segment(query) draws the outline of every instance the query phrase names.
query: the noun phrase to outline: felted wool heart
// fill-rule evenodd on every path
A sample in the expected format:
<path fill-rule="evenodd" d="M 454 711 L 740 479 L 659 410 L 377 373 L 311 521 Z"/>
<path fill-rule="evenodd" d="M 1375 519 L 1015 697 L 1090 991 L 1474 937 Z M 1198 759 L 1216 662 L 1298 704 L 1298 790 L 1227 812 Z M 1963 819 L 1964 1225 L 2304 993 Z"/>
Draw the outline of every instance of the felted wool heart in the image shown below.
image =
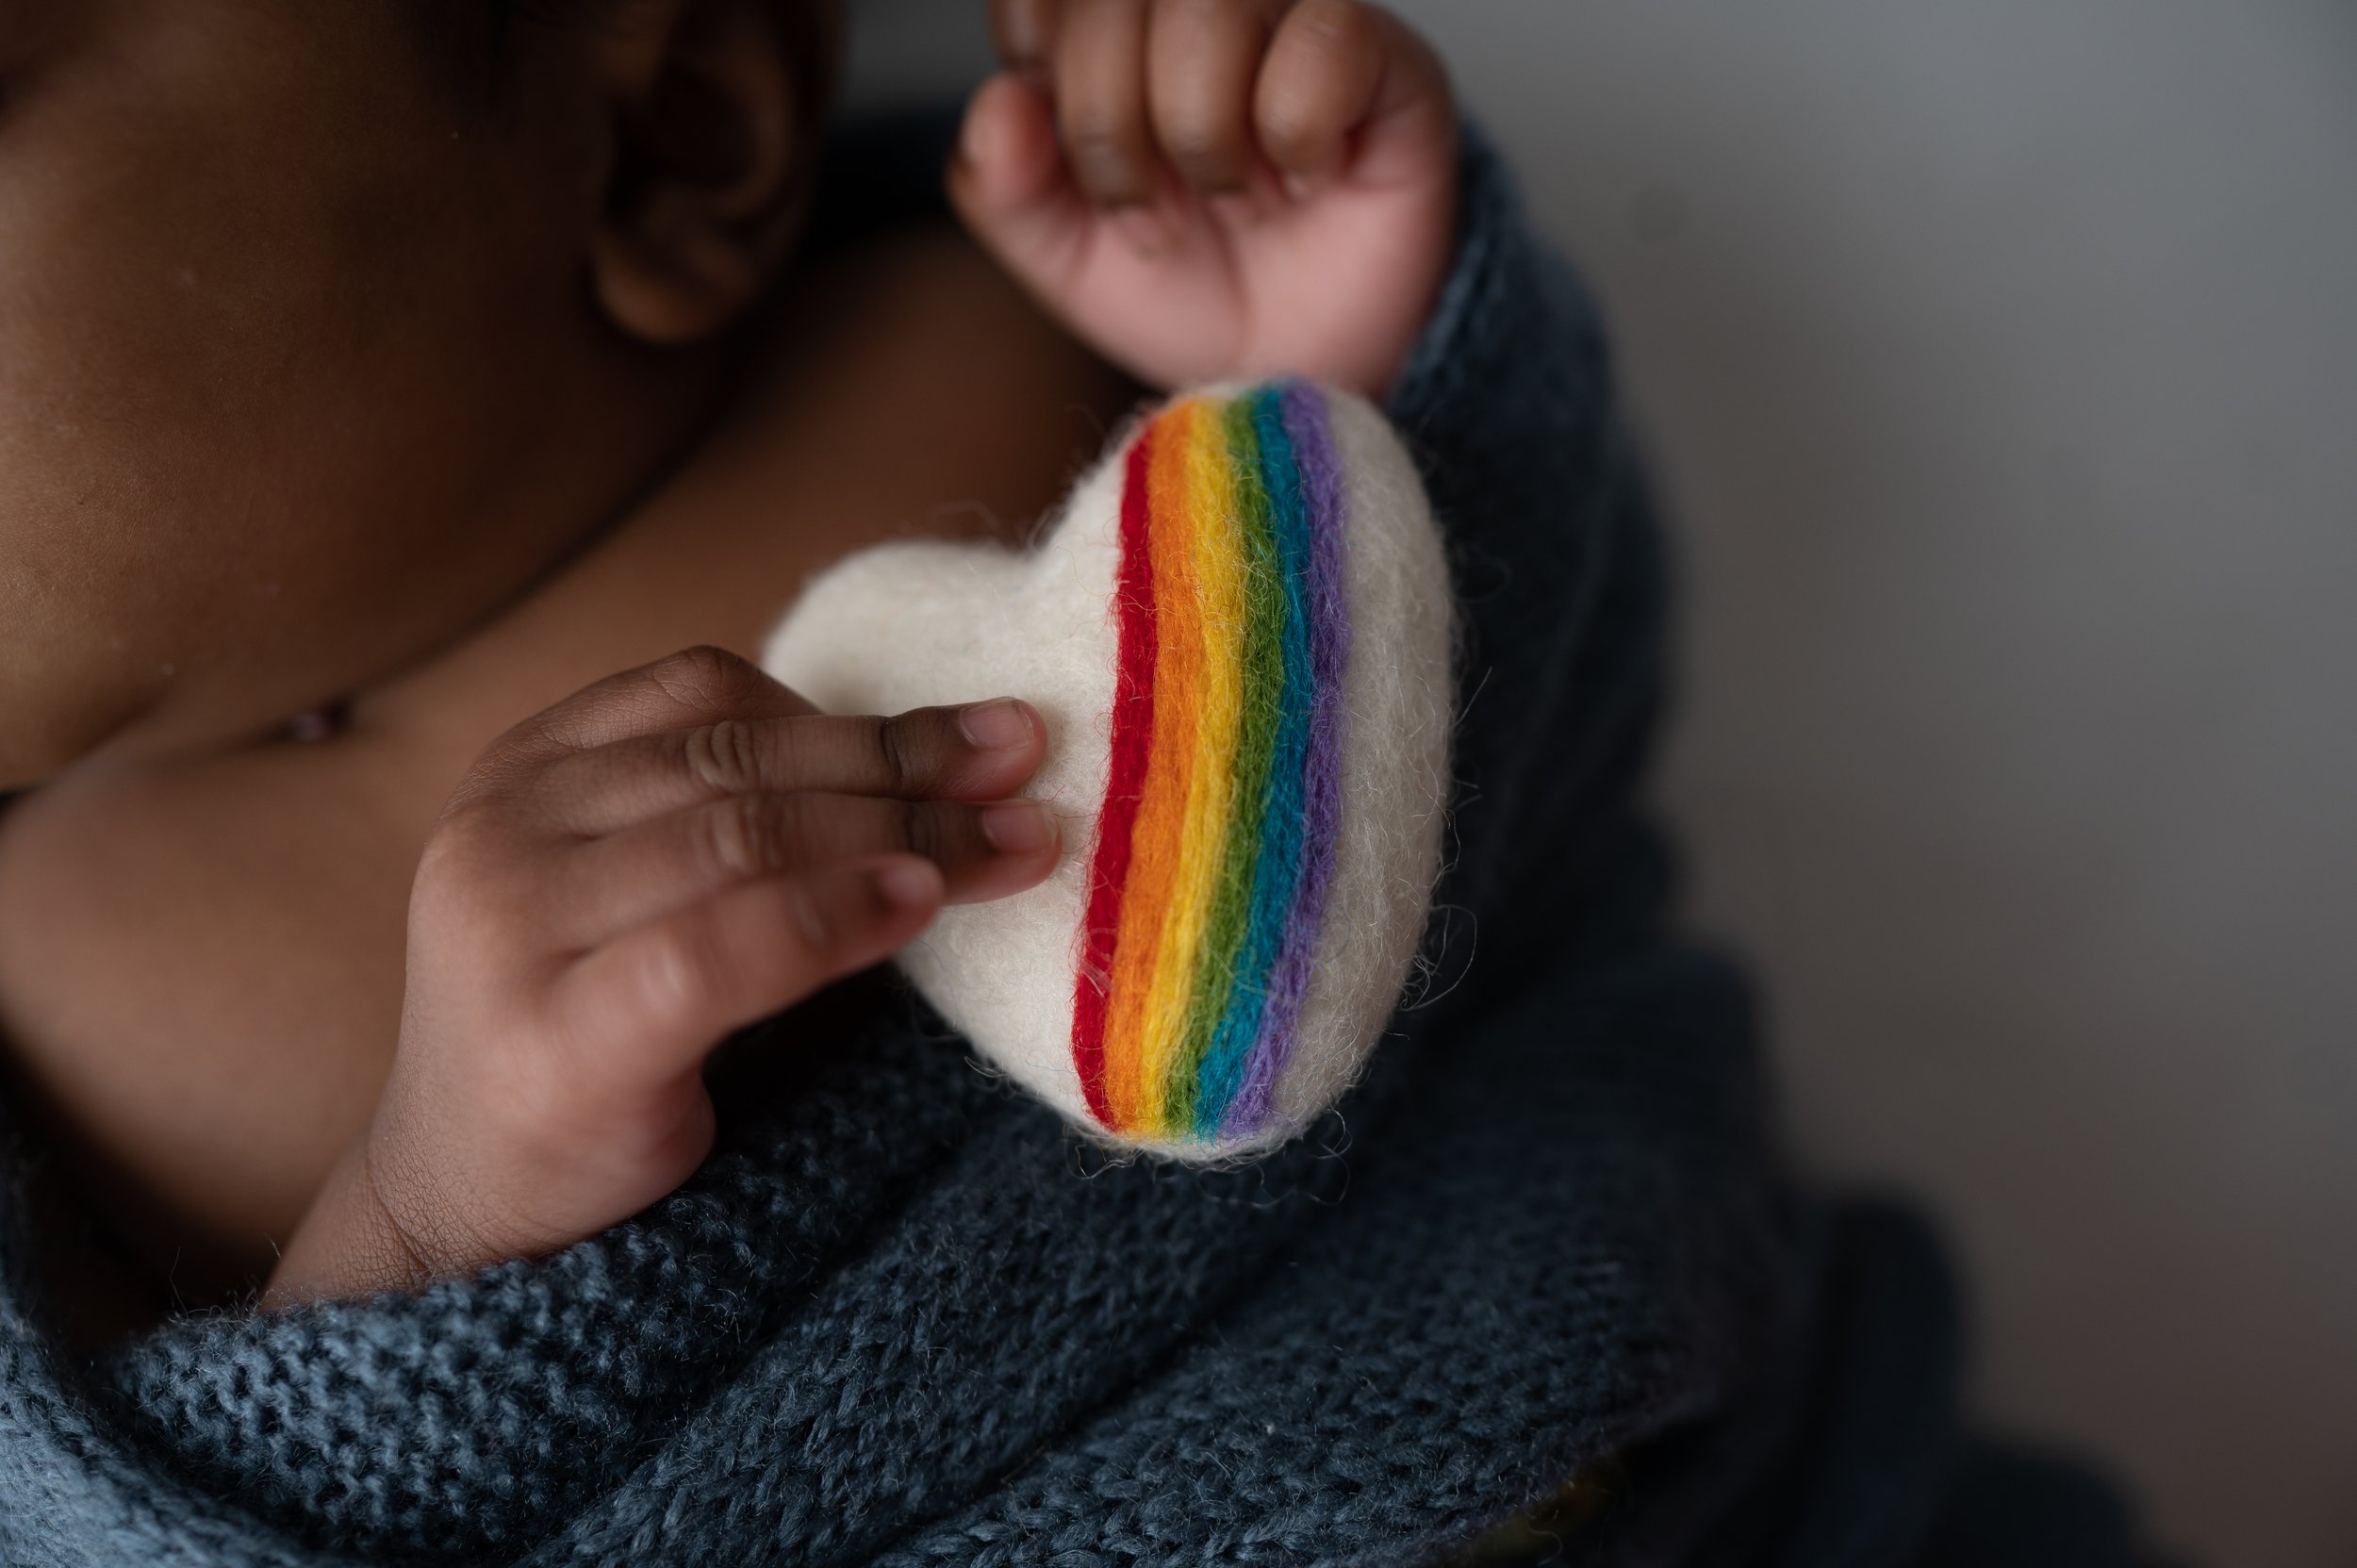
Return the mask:
<path fill-rule="evenodd" d="M 1219 1160 L 1275 1147 L 1332 1104 L 1356 1078 L 1409 979 L 1437 871 L 1449 762 L 1452 609 L 1442 546 L 1415 469 L 1385 418 L 1360 397 L 1291 380 L 1178 397 L 1130 429 L 1030 549 L 913 540 L 865 550 L 816 579 L 767 643 L 766 669 L 830 712 L 883 713 L 1010 693 L 1031 701 L 1049 725 L 1047 756 L 1030 792 L 1062 816 L 1065 855 L 1047 883 L 993 903 L 949 907 L 898 960 L 919 992 L 991 1062 L 1097 1136 L 1186 1160 Z"/>

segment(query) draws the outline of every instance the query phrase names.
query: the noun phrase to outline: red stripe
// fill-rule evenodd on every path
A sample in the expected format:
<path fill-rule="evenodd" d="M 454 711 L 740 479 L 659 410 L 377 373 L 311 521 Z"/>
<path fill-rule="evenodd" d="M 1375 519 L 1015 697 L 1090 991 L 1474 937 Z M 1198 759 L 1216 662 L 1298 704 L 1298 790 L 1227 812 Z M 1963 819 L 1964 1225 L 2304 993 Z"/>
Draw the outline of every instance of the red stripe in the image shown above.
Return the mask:
<path fill-rule="evenodd" d="M 1121 517 L 1121 556 L 1116 599 L 1119 619 L 1119 644 L 1107 790 L 1099 818 L 1083 933 L 1083 957 L 1076 981 L 1072 1049 L 1076 1068 L 1092 1114 L 1107 1128 L 1114 1125 L 1105 1090 L 1104 1034 L 1122 896 L 1131 857 L 1133 829 L 1145 785 L 1153 727 L 1153 686 L 1158 637 L 1149 537 L 1148 473 L 1155 429 L 1149 426 L 1128 453 Z"/>

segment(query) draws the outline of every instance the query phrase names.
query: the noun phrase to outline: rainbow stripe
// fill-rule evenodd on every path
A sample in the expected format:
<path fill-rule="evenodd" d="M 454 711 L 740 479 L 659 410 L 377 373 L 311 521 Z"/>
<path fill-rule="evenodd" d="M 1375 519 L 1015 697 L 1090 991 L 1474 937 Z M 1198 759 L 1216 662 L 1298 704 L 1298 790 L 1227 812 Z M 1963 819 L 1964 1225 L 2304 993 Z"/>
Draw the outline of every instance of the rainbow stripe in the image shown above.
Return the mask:
<path fill-rule="evenodd" d="M 1343 560 L 1345 497 L 1326 404 L 1313 386 L 1284 381 L 1228 398 L 1194 397 L 1169 406 L 1135 440 L 1126 458 L 1117 592 L 1118 652 L 1108 785 L 1093 853 L 1073 1011 L 1072 1056 L 1092 1114 L 1110 1131 L 1175 1143 L 1246 1138 L 1265 1128 L 1296 1029 L 1327 898 L 1338 810 L 1342 680 L 1350 637 Z"/>

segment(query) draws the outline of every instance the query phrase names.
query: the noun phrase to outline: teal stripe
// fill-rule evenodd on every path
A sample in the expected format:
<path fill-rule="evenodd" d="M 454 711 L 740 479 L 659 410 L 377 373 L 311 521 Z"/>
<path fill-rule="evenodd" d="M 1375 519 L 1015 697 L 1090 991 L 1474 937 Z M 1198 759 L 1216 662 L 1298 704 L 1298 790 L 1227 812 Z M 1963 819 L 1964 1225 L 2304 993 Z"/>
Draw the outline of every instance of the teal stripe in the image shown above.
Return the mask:
<path fill-rule="evenodd" d="M 1218 1134 L 1238 1092 L 1260 1028 L 1267 992 L 1267 976 L 1280 950 L 1303 861 L 1304 779 L 1314 690 L 1310 658 L 1309 585 L 1310 532 L 1303 483 L 1284 417 L 1281 388 L 1268 386 L 1246 395 L 1259 454 L 1259 480 L 1275 545 L 1274 577 L 1281 584 L 1281 680 L 1277 696 L 1277 718 L 1269 765 L 1257 808 L 1261 826 L 1247 917 L 1230 966 L 1234 983 L 1196 1073 L 1193 1125 L 1199 1139 Z"/>

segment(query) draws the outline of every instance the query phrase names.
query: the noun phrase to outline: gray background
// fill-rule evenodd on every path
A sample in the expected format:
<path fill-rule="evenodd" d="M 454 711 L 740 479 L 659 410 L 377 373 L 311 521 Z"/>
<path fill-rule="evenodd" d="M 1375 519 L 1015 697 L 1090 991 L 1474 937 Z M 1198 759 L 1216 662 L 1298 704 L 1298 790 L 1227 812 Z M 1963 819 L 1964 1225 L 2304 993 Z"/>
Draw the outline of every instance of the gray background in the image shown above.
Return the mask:
<path fill-rule="evenodd" d="M 1764 975 L 1801 1147 L 1822 1172 L 1899 1184 L 1937 1203 L 1972 1274 L 1980 1329 L 1976 1400 L 1994 1421 L 2102 1450 L 2134 1478 L 2167 1539 L 2218 1564 L 2323 1568 L 2357 1560 L 2357 8 L 2341 0 L 1977 0 L 1936 6 L 1874 0 L 1424 0 L 1401 6 L 1443 44 L 1469 102 L 1513 153 L 1542 222 L 1603 295 L 1688 557 L 1687 698 L 1664 787 L 1695 862 L 1697 920 L 1740 943 Z M 862 98 L 970 81 L 981 57 L 980 0 L 854 0 Z"/>

